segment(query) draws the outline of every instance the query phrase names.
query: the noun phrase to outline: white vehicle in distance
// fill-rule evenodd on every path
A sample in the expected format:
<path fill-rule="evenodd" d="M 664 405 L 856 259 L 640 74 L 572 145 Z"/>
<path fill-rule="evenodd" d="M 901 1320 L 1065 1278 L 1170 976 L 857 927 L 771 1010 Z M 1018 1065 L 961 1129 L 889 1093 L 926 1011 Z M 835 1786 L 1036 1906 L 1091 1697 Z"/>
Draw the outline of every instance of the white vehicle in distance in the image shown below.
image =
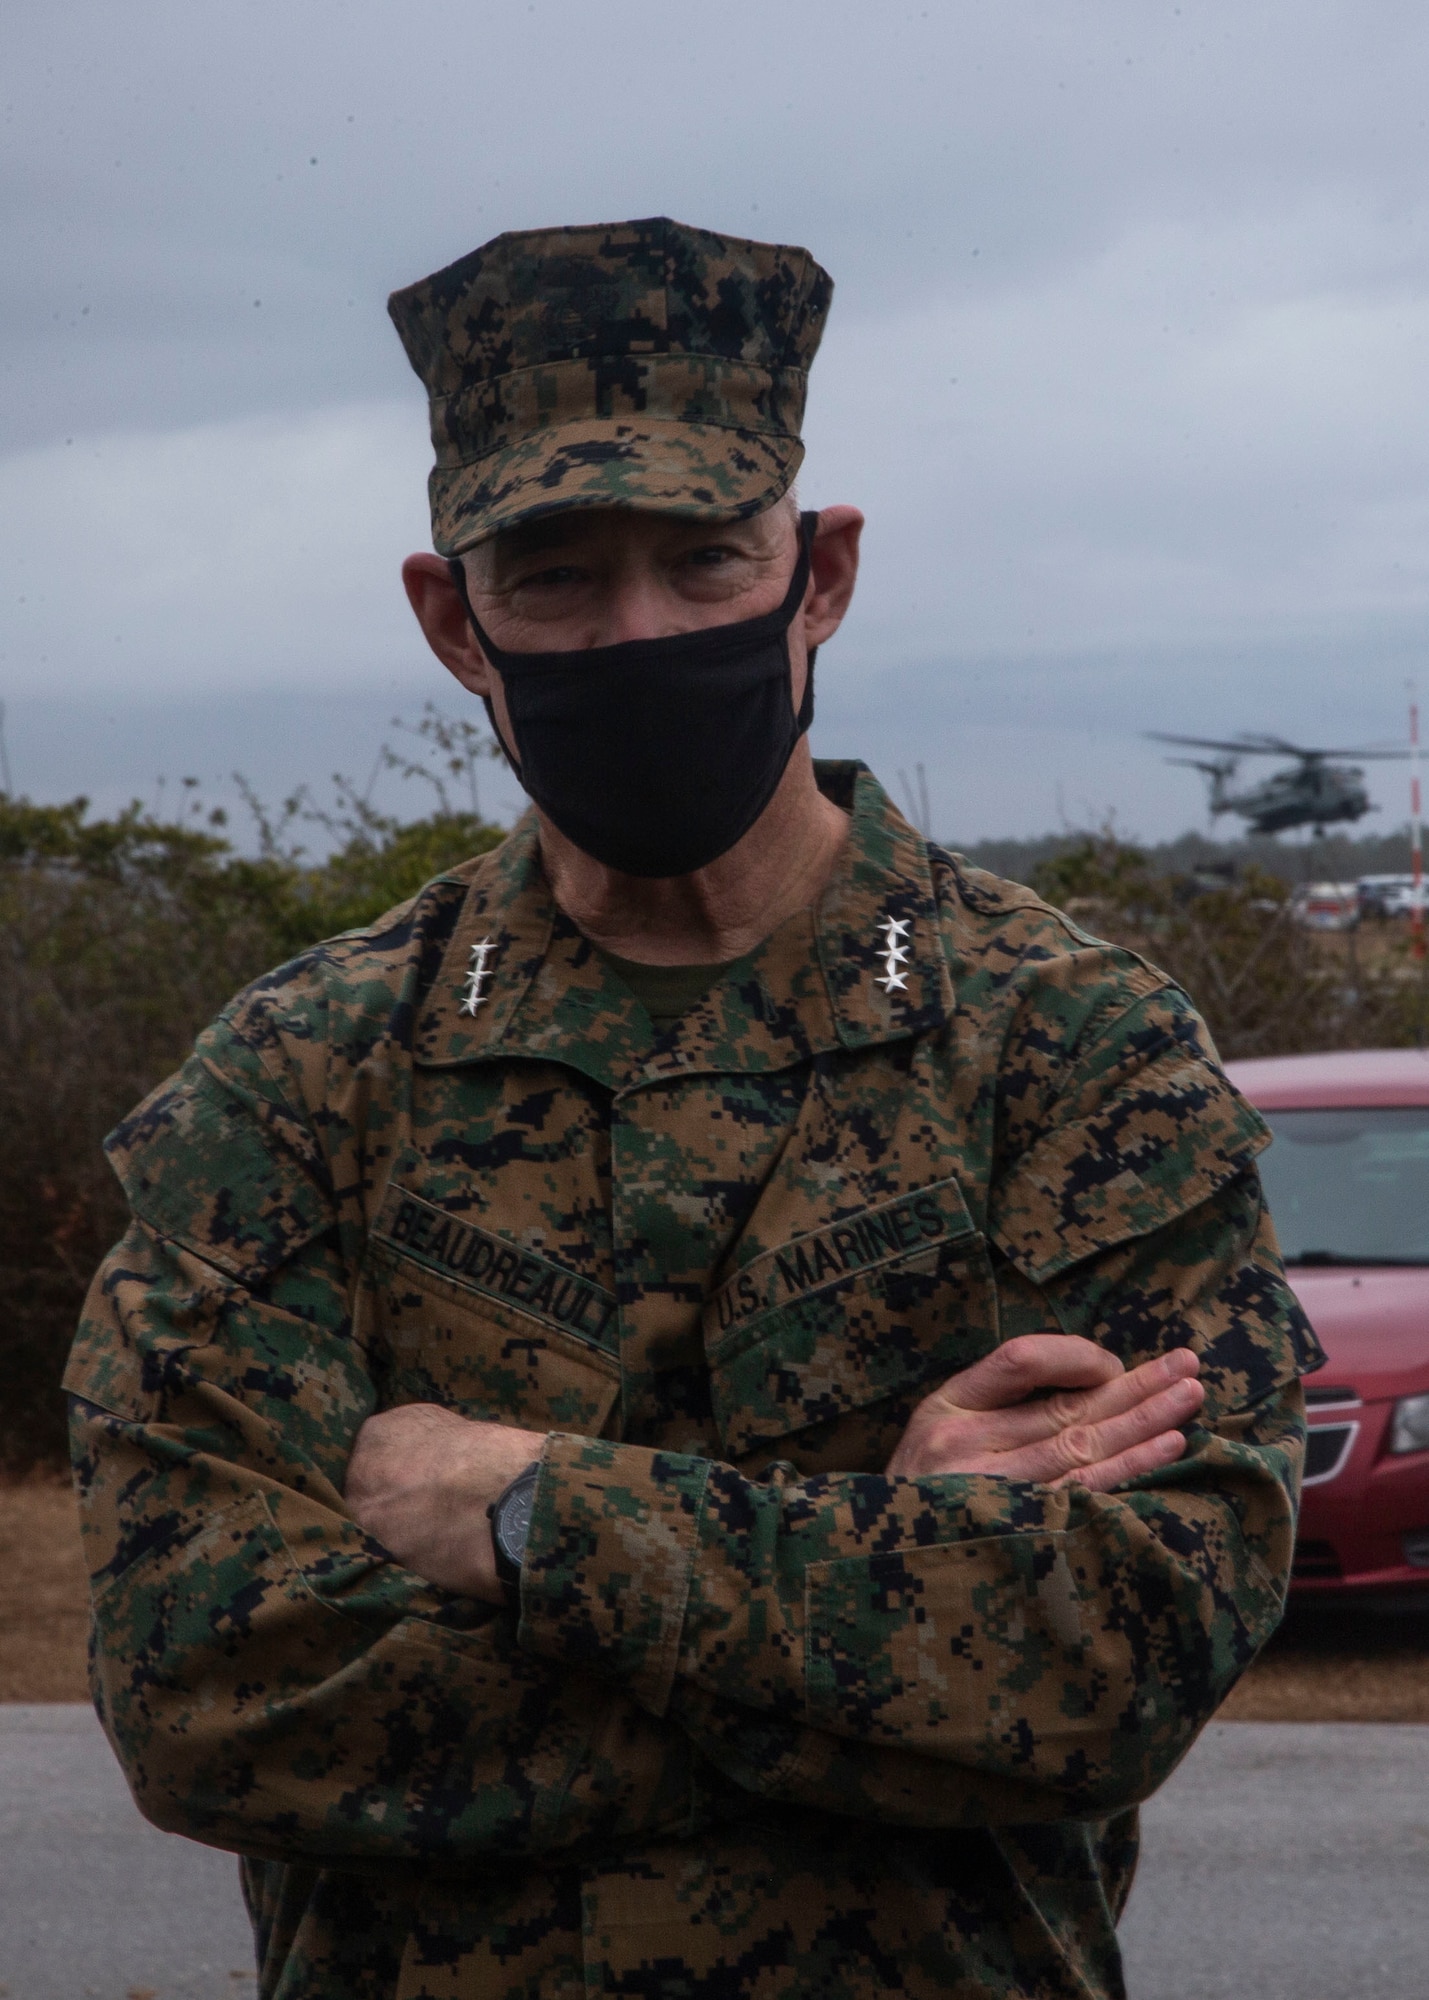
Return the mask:
<path fill-rule="evenodd" d="M 1387 893 L 1384 899 L 1384 915 L 1393 918 L 1408 918 L 1412 913 L 1415 906 L 1415 890 L 1411 879 L 1402 885 Z M 1419 894 L 1422 908 L 1424 905 L 1424 890 L 1422 885 Z"/>
<path fill-rule="evenodd" d="M 1413 904 L 1413 876 L 1407 873 L 1387 873 L 1362 876 L 1356 884 L 1360 917 L 1408 916 Z"/>
<path fill-rule="evenodd" d="M 1319 882 L 1300 886 L 1292 895 L 1292 911 L 1297 921 L 1307 928 L 1328 931 L 1343 931 L 1354 927 L 1360 919 L 1361 909 L 1357 883 Z"/>

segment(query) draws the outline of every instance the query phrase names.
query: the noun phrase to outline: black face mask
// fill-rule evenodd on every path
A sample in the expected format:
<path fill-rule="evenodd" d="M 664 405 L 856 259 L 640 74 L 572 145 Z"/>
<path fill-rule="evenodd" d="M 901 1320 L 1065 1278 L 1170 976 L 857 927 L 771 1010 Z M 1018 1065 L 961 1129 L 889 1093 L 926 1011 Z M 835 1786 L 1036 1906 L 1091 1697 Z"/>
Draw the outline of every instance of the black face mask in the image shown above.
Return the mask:
<path fill-rule="evenodd" d="M 521 783 L 542 811 L 580 849 L 613 869 L 640 877 L 672 877 L 701 868 L 728 851 L 757 820 L 776 790 L 799 738 L 813 720 L 813 649 L 801 709 L 793 712 L 788 629 L 805 595 L 816 513 L 800 516 L 800 552 L 784 603 L 763 616 L 665 638 L 636 640 L 585 650 L 512 653 L 494 646 L 466 602 L 471 624 L 491 665 L 500 676 L 515 739 L 514 750 L 500 735 L 490 699 L 486 704 L 491 723 Z M 451 572 L 466 599 L 465 569 L 454 559 Z"/>

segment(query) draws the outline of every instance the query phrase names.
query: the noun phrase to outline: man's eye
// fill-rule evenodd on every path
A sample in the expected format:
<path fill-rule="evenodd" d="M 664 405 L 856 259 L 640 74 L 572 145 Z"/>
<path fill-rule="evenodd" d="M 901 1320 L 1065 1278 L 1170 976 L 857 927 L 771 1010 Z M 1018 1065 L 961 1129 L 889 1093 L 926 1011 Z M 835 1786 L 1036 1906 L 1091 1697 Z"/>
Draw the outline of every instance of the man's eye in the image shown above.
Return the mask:
<path fill-rule="evenodd" d="M 704 568 L 720 567 L 732 559 L 732 551 L 720 545 L 709 545 L 686 552 L 684 559 L 688 565 Z"/>
<path fill-rule="evenodd" d="M 579 579 L 581 573 L 574 565 L 554 565 L 520 576 L 512 586 L 514 590 L 535 589 L 546 590 L 565 586 Z"/>

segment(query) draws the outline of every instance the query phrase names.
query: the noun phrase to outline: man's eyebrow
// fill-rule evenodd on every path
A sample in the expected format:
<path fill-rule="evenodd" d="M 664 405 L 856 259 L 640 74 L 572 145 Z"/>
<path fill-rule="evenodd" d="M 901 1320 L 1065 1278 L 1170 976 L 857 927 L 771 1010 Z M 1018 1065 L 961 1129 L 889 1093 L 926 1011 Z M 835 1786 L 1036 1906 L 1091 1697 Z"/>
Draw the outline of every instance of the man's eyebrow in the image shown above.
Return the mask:
<path fill-rule="evenodd" d="M 575 536 L 575 524 L 566 516 L 554 515 L 536 519 L 499 532 L 492 540 L 491 553 L 498 563 L 522 560 L 528 556 L 568 545 Z"/>
<path fill-rule="evenodd" d="M 509 573 L 512 568 L 535 557 L 568 548 L 579 542 L 584 522 L 574 510 L 566 510 L 503 529 L 478 547 L 486 576 L 496 578 Z M 703 521 L 694 519 L 675 523 L 691 546 L 703 541 L 728 539 L 758 541 L 757 534 L 741 534 L 750 527 L 744 520 Z"/>

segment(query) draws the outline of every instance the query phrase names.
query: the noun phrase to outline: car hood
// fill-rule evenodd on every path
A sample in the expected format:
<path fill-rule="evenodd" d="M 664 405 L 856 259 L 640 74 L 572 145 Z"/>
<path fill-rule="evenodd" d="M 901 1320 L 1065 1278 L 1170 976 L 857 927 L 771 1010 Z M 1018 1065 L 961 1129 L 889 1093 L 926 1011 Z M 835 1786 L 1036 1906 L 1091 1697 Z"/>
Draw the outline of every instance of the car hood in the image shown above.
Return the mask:
<path fill-rule="evenodd" d="M 1316 1385 L 1331 1386 L 1340 1381 L 1355 1388 L 1364 1399 L 1390 1398 L 1429 1389 L 1429 1267 L 1321 1269 L 1293 1266 L 1286 1273 L 1327 1355 L 1329 1364 L 1314 1377 Z"/>

